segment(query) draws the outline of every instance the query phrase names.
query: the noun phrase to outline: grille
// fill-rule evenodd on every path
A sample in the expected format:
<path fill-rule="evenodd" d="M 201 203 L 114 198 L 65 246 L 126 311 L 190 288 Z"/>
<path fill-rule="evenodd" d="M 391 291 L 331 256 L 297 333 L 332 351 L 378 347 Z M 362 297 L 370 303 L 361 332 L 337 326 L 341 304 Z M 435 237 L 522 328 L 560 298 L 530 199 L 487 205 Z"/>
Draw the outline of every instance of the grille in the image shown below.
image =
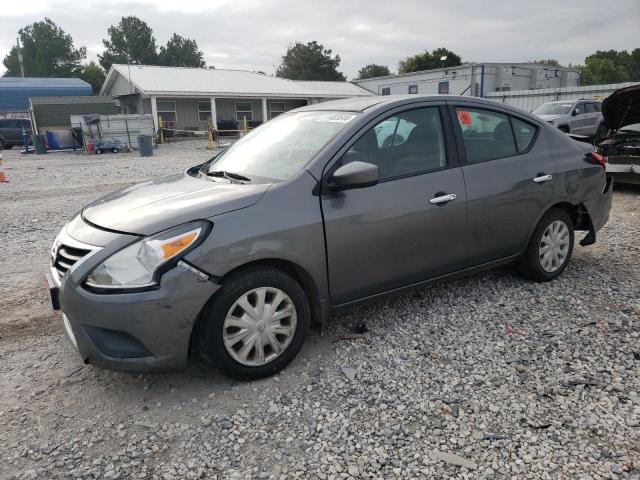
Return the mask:
<path fill-rule="evenodd" d="M 57 272 L 60 280 L 74 264 L 82 258 L 91 252 L 91 250 L 72 247 L 64 244 L 60 244 L 57 250 L 53 263 L 53 267 Z"/>

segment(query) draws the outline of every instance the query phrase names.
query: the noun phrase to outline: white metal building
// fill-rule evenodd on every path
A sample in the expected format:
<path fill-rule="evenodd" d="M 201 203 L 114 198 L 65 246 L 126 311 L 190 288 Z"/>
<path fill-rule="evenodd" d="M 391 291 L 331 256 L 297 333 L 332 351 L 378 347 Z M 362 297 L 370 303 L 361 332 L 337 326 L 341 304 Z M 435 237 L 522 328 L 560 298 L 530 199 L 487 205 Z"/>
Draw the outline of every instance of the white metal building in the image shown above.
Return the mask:
<path fill-rule="evenodd" d="M 312 103 L 335 99 L 372 95 L 370 91 L 348 82 L 314 81 L 294 81 L 248 71 L 136 65 L 114 65 L 110 68 L 100 93 L 118 98 L 124 113 L 153 114 L 156 130 L 159 115 L 175 129 L 196 130 L 206 129 L 209 116 L 220 129 L 229 129 L 233 124 L 240 125 L 245 117 L 252 127 L 289 110 Z"/>
<path fill-rule="evenodd" d="M 490 92 L 485 94 L 485 98 L 503 103 L 520 108 L 527 111 L 532 111 L 536 108 L 544 103 L 554 101 L 571 101 L 581 99 L 586 99 L 602 101 L 616 90 L 637 84 L 639 82 L 627 82 L 625 83 L 583 86 L 576 86 L 553 89 L 543 89 L 518 91 Z"/>
<path fill-rule="evenodd" d="M 485 97 L 488 92 L 556 88 L 579 85 L 580 73 L 575 70 L 541 64 L 527 63 L 468 63 L 459 66 L 379 77 L 356 81 L 356 84 L 378 95 L 409 94 L 443 94 Z"/>

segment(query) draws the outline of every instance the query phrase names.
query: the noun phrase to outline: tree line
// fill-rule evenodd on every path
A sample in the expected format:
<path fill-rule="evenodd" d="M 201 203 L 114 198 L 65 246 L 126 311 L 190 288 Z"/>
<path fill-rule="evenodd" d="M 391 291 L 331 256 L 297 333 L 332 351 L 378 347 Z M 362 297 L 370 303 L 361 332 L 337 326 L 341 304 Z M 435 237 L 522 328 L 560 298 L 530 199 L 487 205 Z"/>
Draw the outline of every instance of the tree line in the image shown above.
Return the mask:
<path fill-rule="evenodd" d="M 23 27 L 18 32 L 25 76 L 32 77 L 78 77 L 91 84 L 95 94 L 99 91 L 105 79 L 106 73 L 113 63 L 206 68 L 204 53 L 200 50 L 196 41 L 174 33 L 165 45 L 158 46 L 151 27 L 145 22 L 134 16 L 122 17 L 117 25 L 109 27 L 106 38 L 102 40 L 104 51 L 98 57 L 99 62 L 86 62 L 86 46 L 76 47 L 71 36 L 48 18 Z M 346 77 L 339 69 L 342 58 L 315 40 L 307 43 L 297 42 L 289 46 L 275 72 L 278 77 L 297 80 L 324 80 L 345 81 Z M 583 65 L 565 65 L 581 72 L 581 85 L 605 84 L 640 80 L 640 47 L 630 51 L 598 51 L 586 57 Z M 397 72 L 401 74 L 444 67 L 454 67 L 462 64 L 462 57 L 454 52 L 442 47 L 406 57 L 398 62 Z M 355 80 L 391 75 L 389 66 L 371 63 L 361 68 Z M 5 76 L 20 76 L 18 49 L 15 45 L 3 60 L 6 71 Z M 537 60 L 536 62 L 556 66 L 562 66 L 556 59 Z"/>
<path fill-rule="evenodd" d="M 108 37 L 102 40 L 104 51 L 98 57 L 99 63 L 92 61 L 85 63 L 87 50 L 84 46 L 76 48 L 70 35 L 48 18 L 23 27 L 18 31 L 23 59 L 24 74 L 28 77 L 79 77 L 91 85 L 95 94 L 99 91 L 105 79 L 106 73 L 113 63 L 147 64 L 152 65 L 189 67 L 205 67 L 204 53 L 199 49 L 196 41 L 174 33 L 165 45 L 158 47 L 152 30 L 147 23 L 133 16 L 122 17 L 118 24 L 107 29 Z M 6 69 L 5 76 L 21 76 L 17 45 L 13 46 L 2 62 Z"/>

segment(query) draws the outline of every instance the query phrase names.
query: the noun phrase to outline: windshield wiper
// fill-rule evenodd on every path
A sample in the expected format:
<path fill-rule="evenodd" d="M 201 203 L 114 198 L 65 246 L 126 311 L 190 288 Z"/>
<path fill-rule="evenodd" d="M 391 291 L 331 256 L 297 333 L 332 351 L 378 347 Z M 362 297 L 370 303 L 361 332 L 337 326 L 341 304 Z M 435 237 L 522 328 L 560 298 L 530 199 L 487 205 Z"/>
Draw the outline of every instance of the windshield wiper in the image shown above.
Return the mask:
<path fill-rule="evenodd" d="M 251 179 L 243 175 L 237 173 L 221 170 L 218 171 L 211 171 L 206 173 L 207 176 L 220 177 L 232 180 L 247 181 L 251 181 Z"/>

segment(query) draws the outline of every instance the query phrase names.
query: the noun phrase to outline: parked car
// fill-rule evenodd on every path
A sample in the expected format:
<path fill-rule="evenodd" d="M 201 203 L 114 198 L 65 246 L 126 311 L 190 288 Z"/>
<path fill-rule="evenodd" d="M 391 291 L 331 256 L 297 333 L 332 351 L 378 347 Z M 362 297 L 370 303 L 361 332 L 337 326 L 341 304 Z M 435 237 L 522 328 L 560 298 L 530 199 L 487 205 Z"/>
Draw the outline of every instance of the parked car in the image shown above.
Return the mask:
<path fill-rule="evenodd" d="M 617 90 L 603 102 L 602 110 L 606 126 L 610 129 L 608 135 L 596 142 L 598 152 L 607 158 L 607 173 L 614 177 L 615 182 L 640 184 L 640 85 L 636 85 Z"/>
<path fill-rule="evenodd" d="M 16 145 L 23 145 L 23 129 L 25 129 L 29 139 L 31 138 L 32 132 L 31 123 L 29 119 L 0 119 L 0 150 L 5 149 L 9 149 Z"/>
<path fill-rule="evenodd" d="M 578 100 L 574 101 L 562 101 L 548 102 L 543 104 L 534 110 L 533 113 L 557 128 L 566 133 L 576 134 L 591 137 L 598 138 L 605 135 L 607 130 L 603 118 L 601 111 L 601 103 L 597 101 L 587 100 Z"/>
<path fill-rule="evenodd" d="M 475 98 L 411 95 L 404 97 L 370 97 L 315 104 L 282 114 L 255 130 L 207 162 L 181 173 L 130 186 L 89 204 L 65 226 L 53 243 L 48 278 L 54 308 L 60 308 L 65 329 L 85 362 L 112 369 L 144 372 L 183 369 L 191 353 L 199 352 L 226 375 L 247 380 L 270 375 L 285 367 L 300 350 L 312 321 L 325 323 L 331 312 L 419 286 L 513 262 L 524 276 L 535 281 L 552 281 L 566 269 L 574 245 L 574 230 L 589 231 L 580 244 L 591 244 L 609 216 L 612 190 L 605 176 L 603 158 L 535 116 L 501 104 Z"/>

